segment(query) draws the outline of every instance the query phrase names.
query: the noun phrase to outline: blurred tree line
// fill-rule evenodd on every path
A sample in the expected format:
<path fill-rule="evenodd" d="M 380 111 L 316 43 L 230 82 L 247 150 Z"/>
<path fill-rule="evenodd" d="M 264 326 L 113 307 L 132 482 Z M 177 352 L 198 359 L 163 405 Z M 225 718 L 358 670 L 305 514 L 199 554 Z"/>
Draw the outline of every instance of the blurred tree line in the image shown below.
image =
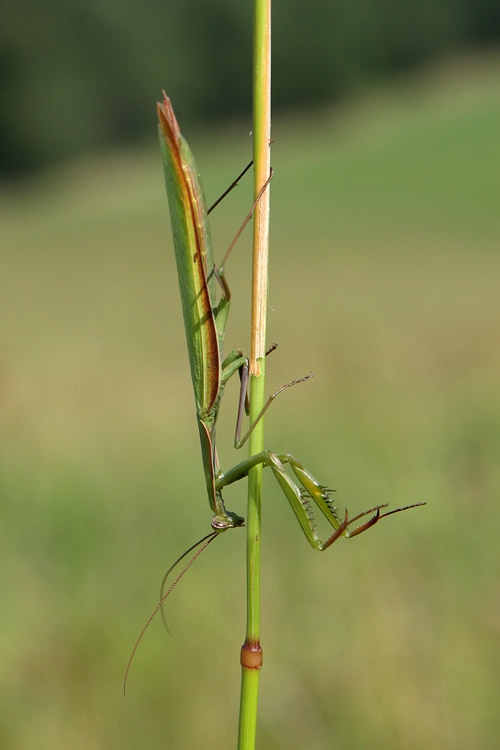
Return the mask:
<path fill-rule="evenodd" d="M 20 174 L 83 151 L 138 142 L 155 128 L 154 103 L 165 87 L 185 121 L 213 120 L 250 113 L 251 102 L 252 2 L 221 0 L 63 0 L 19 0 L 4 10 L 0 35 L 0 119 L 3 133 L 0 142 L 0 172 L 5 175 Z M 500 2 L 490 0 L 275 0 L 273 8 L 273 107 L 278 108 L 333 102 L 359 88 L 402 71 L 411 71 L 426 62 L 465 50 L 498 43 L 500 35 Z"/>

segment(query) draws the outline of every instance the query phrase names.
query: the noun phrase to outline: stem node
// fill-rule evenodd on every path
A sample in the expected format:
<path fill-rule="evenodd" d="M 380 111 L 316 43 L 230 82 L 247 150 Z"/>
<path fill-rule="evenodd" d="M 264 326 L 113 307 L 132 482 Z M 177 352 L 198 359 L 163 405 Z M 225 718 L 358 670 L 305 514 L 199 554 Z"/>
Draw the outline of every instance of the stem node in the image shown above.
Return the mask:
<path fill-rule="evenodd" d="M 242 668 L 247 669 L 260 669 L 263 664 L 263 655 L 262 648 L 259 642 L 252 641 L 247 639 L 241 648 L 240 661 Z"/>

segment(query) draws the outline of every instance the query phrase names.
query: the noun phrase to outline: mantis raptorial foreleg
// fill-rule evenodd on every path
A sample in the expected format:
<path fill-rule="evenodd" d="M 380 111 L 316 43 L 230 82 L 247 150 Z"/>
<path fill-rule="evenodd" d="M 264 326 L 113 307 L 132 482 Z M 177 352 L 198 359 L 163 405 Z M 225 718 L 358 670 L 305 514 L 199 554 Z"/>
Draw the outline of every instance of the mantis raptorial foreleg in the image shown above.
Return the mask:
<path fill-rule="evenodd" d="M 257 465 L 270 466 L 306 537 L 313 548 L 322 551 L 328 548 L 341 536 L 348 538 L 354 537 L 365 531 L 385 516 L 425 504 L 418 503 L 380 514 L 381 509 L 387 507 L 387 504 L 378 505 L 349 519 L 347 510 L 342 520 L 331 498 L 332 490 L 319 482 L 295 457 L 288 453 L 274 453 L 270 451 L 264 451 L 243 461 L 225 473 L 220 472 L 216 479 L 216 486 L 219 491 L 224 487 L 248 475 L 249 470 Z M 313 512 L 312 503 L 321 511 L 335 531 L 324 541 L 319 537 Z M 371 518 L 350 531 L 348 527 L 371 513 L 375 514 Z M 296 481 L 285 471 L 284 464 L 289 465 L 295 475 Z"/>

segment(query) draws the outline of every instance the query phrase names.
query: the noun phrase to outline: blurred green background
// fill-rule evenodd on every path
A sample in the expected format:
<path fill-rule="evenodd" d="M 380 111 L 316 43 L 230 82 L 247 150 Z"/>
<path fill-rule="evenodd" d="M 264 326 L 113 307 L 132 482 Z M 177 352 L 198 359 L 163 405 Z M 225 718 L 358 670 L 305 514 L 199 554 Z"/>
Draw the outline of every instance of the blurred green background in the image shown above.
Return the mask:
<path fill-rule="evenodd" d="M 274 120 L 269 341 L 280 345 L 268 363 L 268 389 L 313 370 L 315 380 L 280 397 L 267 418 L 267 446 L 294 453 L 321 480 L 337 489 L 338 506 L 354 513 L 384 501 L 396 506 L 427 499 L 427 507 L 392 518 L 351 543 L 340 541 L 322 556 L 310 549 L 271 476 L 266 478 L 263 529 L 263 668 L 258 746 L 267 750 L 351 748 L 491 748 L 498 740 L 500 691 L 498 553 L 500 473 L 498 183 L 499 55 L 487 49 L 432 60 L 335 96 L 327 90 L 322 107 L 306 108 L 315 77 L 302 81 L 302 95 Z M 4 181 L 0 188 L 0 568 L 2 604 L 0 631 L 0 747 L 10 749 L 235 748 L 239 694 L 239 649 L 244 636 L 244 532 L 236 530 L 213 544 L 177 589 L 166 607 L 172 638 L 154 621 L 133 662 L 126 698 L 121 694 L 124 668 L 137 635 L 156 602 L 161 575 L 179 553 L 210 529 L 161 167 L 156 141 L 153 103 L 162 85 L 169 89 L 180 123 L 197 157 L 209 200 L 223 192 L 250 154 L 248 81 L 242 83 L 246 111 L 233 109 L 230 122 L 202 126 L 181 82 L 169 88 L 171 70 L 159 68 L 143 108 L 149 129 L 143 143 L 105 149 L 106 139 L 81 144 L 86 155 L 64 162 L 62 152 L 22 164 L 47 168 L 26 179 Z M 250 232 L 234 252 L 227 272 L 234 296 L 226 348 L 248 348 L 250 249 Z M 220 258 L 251 202 L 249 181 L 232 193 L 213 218 L 214 242 Z M 223 467 L 240 460 L 231 447 L 238 387 L 227 387 L 218 438 Z M 181 25 L 153 35 L 150 47 L 154 59 L 160 44 L 182 49 L 184 62 L 199 44 Z M 141 99 L 144 58 L 132 49 L 128 69 L 116 91 Z M 17 88 L 30 112 L 25 127 L 36 144 L 38 117 L 58 125 Z M 226 506 L 244 514 L 245 485 L 226 491 Z M 219 64 L 217 46 L 209 59 L 192 61 L 198 75 Z M 190 3 L 171 7 L 174 20 Z M 278 27 L 274 36 L 283 43 L 288 30 Z"/>
<path fill-rule="evenodd" d="M 15 175 L 28 172 L 85 151 L 149 142 L 156 114 L 150 105 L 165 88 L 182 114 L 185 125 L 249 116 L 251 91 L 252 3 L 217 0 L 44 0 L 17 0 L 4 15 L 0 31 L 0 120 L 3 128 L 0 143 L 0 174 Z M 273 111 L 332 103 L 388 79 L 419 70 L 422 66 L 462 52 L 497 48 L 500 41 L 500 7 L 497 0 L 378 0 L 313 0 L 290 0 L 273 3 Z"/>

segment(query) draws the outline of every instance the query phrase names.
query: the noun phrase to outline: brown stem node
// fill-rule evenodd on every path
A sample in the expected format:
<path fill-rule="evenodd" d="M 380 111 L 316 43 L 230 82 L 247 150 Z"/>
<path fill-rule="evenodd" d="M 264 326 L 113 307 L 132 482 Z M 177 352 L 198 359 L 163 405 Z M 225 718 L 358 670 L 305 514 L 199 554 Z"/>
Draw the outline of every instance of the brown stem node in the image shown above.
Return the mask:
<path fill-rule="evenodd" d="M 259 642 L 246 640 L 241 649 L 240 662 L 242 667 L 248 669 L 261 669 L 263 662 L 263 654 L 261 646 Z"/>

